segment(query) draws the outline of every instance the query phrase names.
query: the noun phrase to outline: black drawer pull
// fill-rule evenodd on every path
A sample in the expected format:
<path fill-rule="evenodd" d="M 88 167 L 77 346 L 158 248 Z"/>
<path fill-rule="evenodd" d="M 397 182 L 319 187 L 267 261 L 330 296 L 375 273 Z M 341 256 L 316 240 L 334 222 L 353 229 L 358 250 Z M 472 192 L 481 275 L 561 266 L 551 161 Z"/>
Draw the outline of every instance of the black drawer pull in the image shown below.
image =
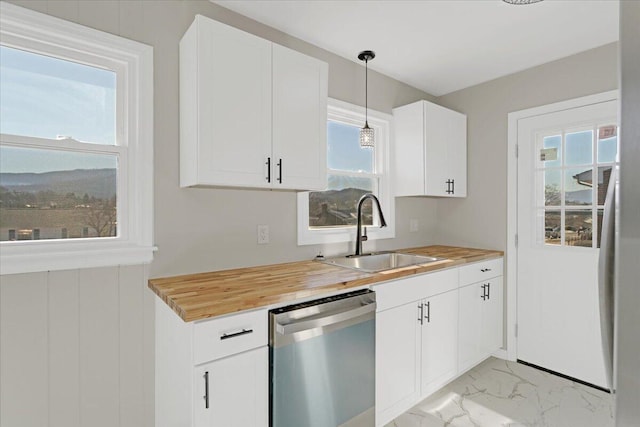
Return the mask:
<path fill-rule="evenodd" d="M 207 370 L 204 375 L 205 383 L 205 395 L 203 396 L 205 401 L 205 408 L 208 409 L 209 409 L 209 373 Z"/>
<path fill-rule="evenodd" d="M 239 336 L 248 334 L 253 333 L 253 329 L 244 329 L 243 327 L 242 331 L 237 332 L 229 334 L 224 333 L 220 338 L 220 340 L 223 340 L 236 337 Z"/>
<path fill-rule="evenodd" d="M 266 179 L 268 183 L 271 183 L 271 157 L 268 157 L 267 162 L 265 163 L 267 166 L 267 175 Z"/>
<path fill-rule="evenodd" d="M 492 270 L 489 268 L 485 268 L 480 270 L 482 271 L 480 272 L 488 272 Z"/>

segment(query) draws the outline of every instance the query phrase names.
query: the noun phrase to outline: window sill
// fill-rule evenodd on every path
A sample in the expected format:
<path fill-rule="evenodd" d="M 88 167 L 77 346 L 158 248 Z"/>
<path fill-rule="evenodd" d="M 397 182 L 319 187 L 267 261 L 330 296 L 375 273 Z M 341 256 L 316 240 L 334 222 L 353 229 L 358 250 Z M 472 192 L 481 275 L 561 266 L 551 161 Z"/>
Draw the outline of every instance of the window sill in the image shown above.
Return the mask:
<path fill-rule="evenodd" d="M 60 245 L 55 243 L 38 247 L 27 245 L 22 245 L 14 247 L 3 246 L 1 249 L 2 253 L 0 257 L 0 275 L 27 273 L 48 271 L 78 269 L 122 265 L 144 264 L 152 262 L 153 252 L 157 249 L 152 246 L 142 246 L 117 242 L 83 243 L 72 245 L 65 244 L 63 248 L 51 248 Z"/>

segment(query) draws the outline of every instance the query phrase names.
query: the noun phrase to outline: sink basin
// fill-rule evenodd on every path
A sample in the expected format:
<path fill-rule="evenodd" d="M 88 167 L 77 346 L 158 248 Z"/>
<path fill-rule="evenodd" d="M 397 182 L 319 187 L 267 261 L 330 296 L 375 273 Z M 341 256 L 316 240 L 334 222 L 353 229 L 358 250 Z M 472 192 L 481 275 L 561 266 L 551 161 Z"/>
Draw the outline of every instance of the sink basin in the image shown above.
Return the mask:
<path fill-rule="evenodd" d="M 332 258 L 321 261 L 324 263 L 367 272 L 379 272 L 404 267 L 426 264 L 443 260 L 443 258 L 432 257 L 401 253 L 391 252 L 377 253 L 354 256 L 348 256 Z"/>

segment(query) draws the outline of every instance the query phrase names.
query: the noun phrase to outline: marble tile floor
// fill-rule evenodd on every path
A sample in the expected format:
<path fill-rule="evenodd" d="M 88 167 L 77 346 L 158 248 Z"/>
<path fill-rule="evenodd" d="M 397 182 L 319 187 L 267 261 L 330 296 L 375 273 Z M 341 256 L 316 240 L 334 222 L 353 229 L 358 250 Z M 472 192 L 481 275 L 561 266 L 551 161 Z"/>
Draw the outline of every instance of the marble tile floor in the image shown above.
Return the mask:
<path fill-rule="evenodd" d="M 611 395 L 593 388 L 579 384 L 527 366 L 495 358 L 490 358 L 435 393 L 384 427 L 614 427 Z"/>

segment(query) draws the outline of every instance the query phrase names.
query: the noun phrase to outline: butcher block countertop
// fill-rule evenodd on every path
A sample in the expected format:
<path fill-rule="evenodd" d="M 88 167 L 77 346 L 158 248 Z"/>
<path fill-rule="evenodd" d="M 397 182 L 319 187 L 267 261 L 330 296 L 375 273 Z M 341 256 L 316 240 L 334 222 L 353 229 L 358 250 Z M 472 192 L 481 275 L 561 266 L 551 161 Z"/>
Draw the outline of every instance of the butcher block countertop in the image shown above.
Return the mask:
<path fill-rule="evenodd" d="M 446 246 L 428 246 L 408 249 L 396 250 L 399 252 L 443 258 L 444 260 L 421 266 L 412 266 L 376 273 L 367 273 L 314 261 L 305 261 L 235 269 L 154 279 L 149 280 L 148 286 L 186 322 L 195 321 L 236 312 L 286 303 L 337 292 L 421 273 L 429 272 L 464 264 L 504 256 L 502 251 L 476 249 Z"/>

